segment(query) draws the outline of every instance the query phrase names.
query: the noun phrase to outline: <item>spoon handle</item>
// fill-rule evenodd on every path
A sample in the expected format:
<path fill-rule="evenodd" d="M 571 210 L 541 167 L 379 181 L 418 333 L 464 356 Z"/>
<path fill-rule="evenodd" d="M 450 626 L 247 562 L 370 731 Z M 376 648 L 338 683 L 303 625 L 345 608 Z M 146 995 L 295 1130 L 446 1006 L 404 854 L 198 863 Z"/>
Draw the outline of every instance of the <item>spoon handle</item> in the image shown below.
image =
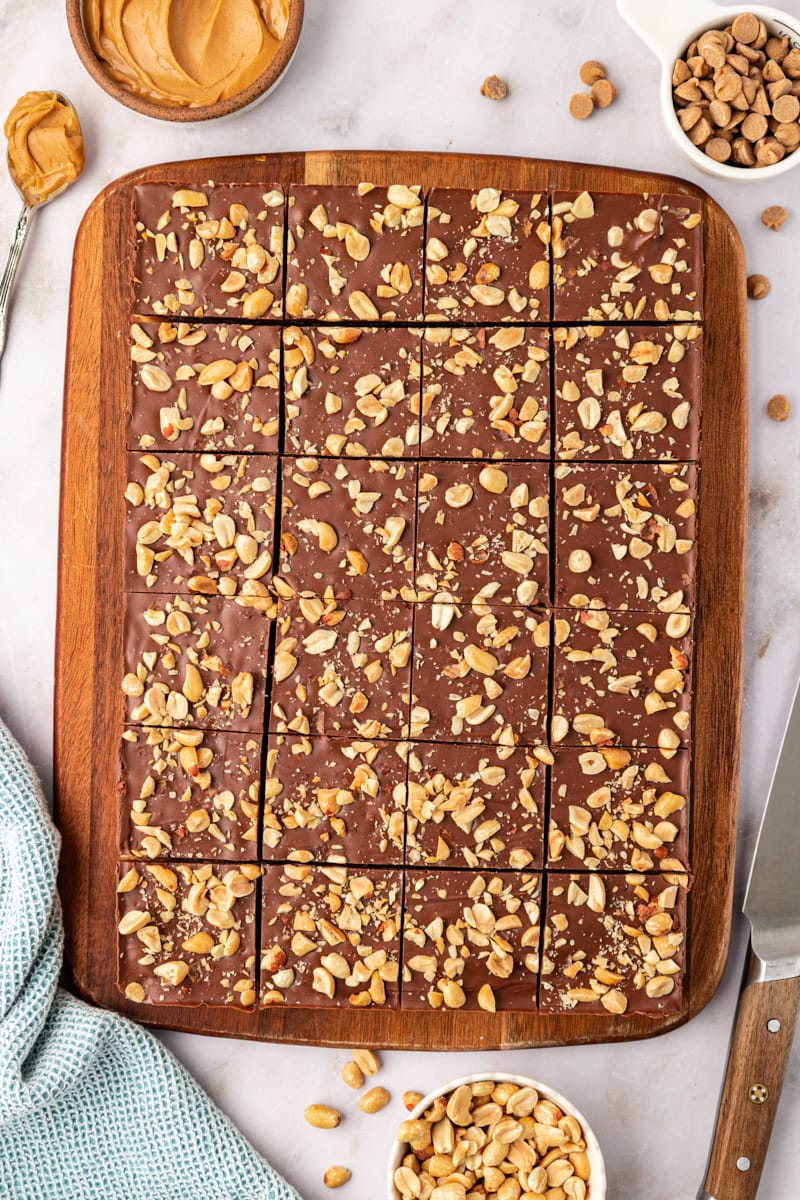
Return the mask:
<path fill-rule="evenodd" d="M 11 242 L 5 267 L 0 282 L 0 357 L 2 357 L 6 339 L 7 315 L 15 277 L 35 208 L 25 203 L 18 219 Z"/>

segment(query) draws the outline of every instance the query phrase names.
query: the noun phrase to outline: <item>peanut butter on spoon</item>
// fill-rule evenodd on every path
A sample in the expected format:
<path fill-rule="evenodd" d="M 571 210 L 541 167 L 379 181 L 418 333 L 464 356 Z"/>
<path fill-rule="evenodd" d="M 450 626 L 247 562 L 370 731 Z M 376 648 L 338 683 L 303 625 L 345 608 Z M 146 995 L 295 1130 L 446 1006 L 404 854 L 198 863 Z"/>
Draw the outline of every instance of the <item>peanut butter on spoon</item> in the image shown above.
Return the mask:
<path fill-rule="evenodd" d="M 63 94 L 49 91 L 28 92 L 18 100 L 5 122 L 4 129 L 7 140 L 7 163 L 12 180 L 24 202 L 11 241 L 5 266 L 0 277 L 0 356 L 4 350 L 8 309 L 14 281 L 26 239 L 34 214 L 78 179 L 84 168 L 84 146 L 80 123 L 74 108 Z"/>
<path fill-rule="evenodd" d="M 287 29 L 290 0 L 84 0 L 83 11 L 86 32 L 94 53 L 112 79 L 133 94 L 163 105 L 190 107 L 204 106 L 238 94 L 259 77 L 277 54 Z"/>
<path fill-rule="evenodd" d="M 36 206 L 48 200 L 75 181 L 83 171 L 85 159 L 83 138 L 76 110 L 57 93 L 48 91 L 31 91 L 18 100 L 5 121 L 4 132 L 8 142 L 8 167 L 14 181 L 28 206 Z"/>

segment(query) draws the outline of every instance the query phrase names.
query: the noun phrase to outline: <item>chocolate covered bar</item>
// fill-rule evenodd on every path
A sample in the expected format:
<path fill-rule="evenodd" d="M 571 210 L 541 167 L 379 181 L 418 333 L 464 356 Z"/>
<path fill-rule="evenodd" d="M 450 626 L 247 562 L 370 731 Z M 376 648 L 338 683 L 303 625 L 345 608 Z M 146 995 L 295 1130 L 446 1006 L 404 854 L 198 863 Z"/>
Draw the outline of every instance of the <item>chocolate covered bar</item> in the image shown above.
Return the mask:
<path fill-rule="evenodd" d="M 212 184 L 178 185 L 147 183 L 135 186 L 133 199 L 135 230 L 132 308 L 136 315 L 153 314 L 168 318 L 221 318 L 243 322 L 281 316 L 282 304 L 285 201 L 282 189 L 276 185 Z"/>
<path fill-rule="evenodd" d="M 681 322 L 698 320 L 702 316 L 703 242 L 701 201 L 694 197 L 676 195 L 555 191 L 551 200 L 554 321 L 567 323 L 579 321 L 606 322 L 648 321 Z"/>
<path fill-rule="evenodd" d="M 432 188 L 428 198 L 425 250 L 425 318 L 459 322 L 546 322 L 550 314 L 549 228 L 546 195 L 538 192 L 510 191 L 487 185 L 478 189 Z"/>
<path fill-rule="evenodd" d="M 262 883 L 260 994 L 262 1006 L 295 1005 L 310 1007 L 398 1007 L 402 882 L 401 872 L 334 865 L 316 866 L 288 864 L 265 866 Z"/>
<path fill-rule="evenodd" d="M 180 321 L 136 322 L 131 325 L 131 391 L 127 446 L 132 450 L 167 452 L 171 450 L 208 451 L 256 451 L 277 454 L 279 444 L 280 331 L 273 326 L 211 326 Z"/>
<path fill-rule="evenodd" d="M 480 873 L 465 871 L 407 870 L 403 928 L 402 1009 L 484 1010 L 488 1012 L 536 1009 L 540 956 L 540 876 L 526 872 Z"/>
<path fill-rule="evenodd" d="M 258 859 L 258 825 L 262 737 L 257 734 L 220 733 L 200 728 L 126 728 L 122 736 L 118 777 L 120 852 L 123 857 L 247 861 Z"/>
<path fill-rule="evenodd" d="M 363 182 L 354 187 L 292 185 L 289 191 L 287 225 L 286 316 L 295 320 L 357 321 L 363 324 L 393 320 L 414 321 L 422 317 L 422 256 L 424 227 L 424 196 L 417 184 L 398 183 L 385 187 Z"/>
<path fill-rule="evenodd" d="M 119 944 L 118 985 L 128 999 L 137 1003 L 230 1006 L 252 1009 L 257 1000 L 256 915 L 256 884 L 262 869 L 257 864 L 121 864 L 119 868 L 118 899 Z"/>
<path fill-rule="evenodd" d="M 637 874 L 615 875 L 599 874 L 549 874 L 547 884 L 547 913 L 539 1003 L 543 1012 L 565 1012 L 656 1015 L 677 1010 L 681 1004 L 686 932 L 686 892 L 689 886 L 689 875 L 657 876 Z"/>

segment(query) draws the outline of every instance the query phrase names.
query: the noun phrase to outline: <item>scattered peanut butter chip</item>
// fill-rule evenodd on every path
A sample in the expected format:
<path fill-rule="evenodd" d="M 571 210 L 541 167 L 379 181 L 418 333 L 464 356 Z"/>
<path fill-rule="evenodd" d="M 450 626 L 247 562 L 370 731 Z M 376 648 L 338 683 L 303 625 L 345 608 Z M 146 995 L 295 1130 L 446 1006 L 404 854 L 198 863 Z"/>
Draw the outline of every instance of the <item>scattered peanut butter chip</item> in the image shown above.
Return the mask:
<path fill-rule="evenodd" d="M 595 106 L 602 109 L 608 107 L 614 100 L 616 96 L 616 89 L 612 83 L 606 78 L 602 78 L 593 83 L 591 89 L 591 95 Z"/>
<path fill-rule="evenodd" d="M 782 205 L 770 205 L 761 213 L 761 221 L 767 227 L 777 231 L 779 230 L 787 218 L 787 211 Z"/>
<path fill-rule="evenodd" d="M 749 298 L 757 300 L 766 298 L 772 288 L 769 280 L 764 274 L 754 274 L 747 277 L 747 293 Z"/>
<path fill-rule="evenodd" d="M 594 109 L 594 102 L 591 95 L 584 93 L 576 93 L 571 98 L 569 104 L 569 111 L 571 116 L 578 120 L 583 120 L 588 118 L 592 113 Z"/>
<path fill-rule="evenodd" d="M 507 97 L 508 91 L 508 87 L 504 80 L 495 74 L 492 74 L 484 79 L 480 89 L 481 94 L 493 100 L 501 100 Z"/>
<path fill-rule="evenodd" d="M 767 414 L 773 421 L 783 422 L 789 417 L 791 409 L 790 403 L 786 395 L 782 394 L 775 394 L 768 401 L 766 407 Z"/>
<path fill-rule="evenodd" d="M 606 70 L 603 64 L 596 60 L 588 60 L 581 65 L 579 71 L 579 75 L 582 83 L 590 87 L 597 81 L 606 77 Z"/>

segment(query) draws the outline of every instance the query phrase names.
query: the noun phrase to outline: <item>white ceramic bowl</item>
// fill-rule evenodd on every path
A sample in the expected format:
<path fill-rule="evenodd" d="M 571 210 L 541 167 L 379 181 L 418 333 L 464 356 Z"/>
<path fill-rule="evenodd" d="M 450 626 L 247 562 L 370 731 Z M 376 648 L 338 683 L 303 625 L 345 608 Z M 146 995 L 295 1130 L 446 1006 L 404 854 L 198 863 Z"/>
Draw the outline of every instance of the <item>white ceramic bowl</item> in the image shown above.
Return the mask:
<path fill-rule="evenodd" d="M 691 142 L 678 122 L 672 98 L 672 73 L 675 60 L 682 55 L 688 45 L 708 29 L 725 27 L 741 12 L 751 12 L 765 23 L 771 35 L 789 37 L 793 45 L 800 46 L 800 19 L 779 9 L 756 4 L 719 5 L 709 0 L 617 0 L 618 12 L 661 61 L 660 105 L 663 122 L 670 137 L 695 166 L 706 173 L 721 178 L 757 182 L 783 173 L 800 164 L 800 149 L 787 155 L 778 163 L 766 167 L 750 168 L 716 162 Z"/>
<path fill-rule="evenodd" d="M 586 1142 L 586 1151 L 590 1165 L 590 1188 L 587 1200 L 606 1200 L 607 1186 L 605 1163 L 596 1136 L 583 1115 L 570 1101 L 549 1086 L 529 1077 L 501 1072 L 483 1072 L 454 1079 L 430 1092 L 404 1119 L 415 1119 L 422 1116 L 436 1098 L 465 1084 L 469 1085 L 487 1080 L 511 1083 L 521 1087 L 526 1086 L 534 1088 L 542 1098 L 552 1100 L 565 1114 L 574 1116 L 582 1127 Z M 390 1154 L 387 1176 L 388 1200 L 399 1200 L 399 1194 L 394 1184 L 394 1175 L 406 1151 L 406 1144 L 395 1140 Z"/>

